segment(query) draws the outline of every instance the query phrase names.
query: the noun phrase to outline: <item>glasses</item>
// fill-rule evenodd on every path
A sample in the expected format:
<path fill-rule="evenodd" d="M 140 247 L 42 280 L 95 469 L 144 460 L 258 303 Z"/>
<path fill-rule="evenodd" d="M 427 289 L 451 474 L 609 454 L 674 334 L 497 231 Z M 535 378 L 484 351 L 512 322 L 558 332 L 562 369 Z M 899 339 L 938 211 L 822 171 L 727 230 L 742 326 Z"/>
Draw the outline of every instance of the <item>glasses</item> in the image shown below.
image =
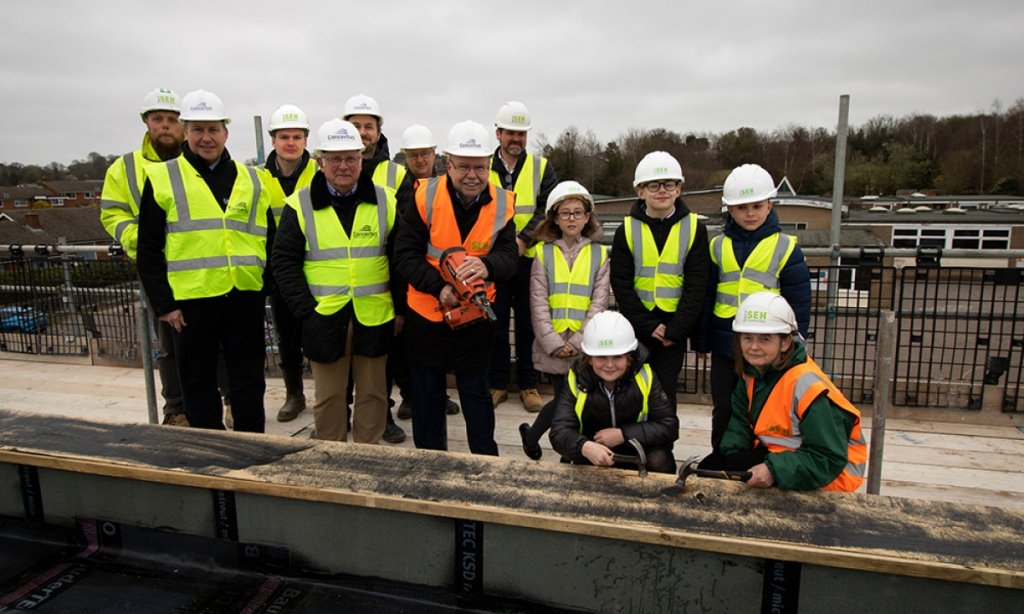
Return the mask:
<path fill-rule="evenodd" d="M 320 157 L 327 165 L 338 166 L 343 164 L 349 166 L 354 166 L 362 159 L 358 156 L 350 156 L 330 155 Z"/>
<path fill-rule="evenodd" d="M 653 182 L 649 182 L 644 185 L 645 189 L 651 192 L 657 192 L 663 188 L 668 191 L 671 191 L 677 188 L 681 184 L 675 180 L 665 180 L 667 181 Z"/>
<path fill-rule="evenodd" d="M 452 165 L 452 168 L 460 173 L 467 174 L 472 173 L 478 176 L 486 175 L 491 171 L 488 165 L 471 165 L 459 164 L 457 165 Z"/>
<path fill-rule="evenodd" d="M 558 218 L 562 220 L 581 219 L 587 216 L 588 212 L 584 210 L 573 210 L 575 211 L 558 210 L 557 213 Z"/>

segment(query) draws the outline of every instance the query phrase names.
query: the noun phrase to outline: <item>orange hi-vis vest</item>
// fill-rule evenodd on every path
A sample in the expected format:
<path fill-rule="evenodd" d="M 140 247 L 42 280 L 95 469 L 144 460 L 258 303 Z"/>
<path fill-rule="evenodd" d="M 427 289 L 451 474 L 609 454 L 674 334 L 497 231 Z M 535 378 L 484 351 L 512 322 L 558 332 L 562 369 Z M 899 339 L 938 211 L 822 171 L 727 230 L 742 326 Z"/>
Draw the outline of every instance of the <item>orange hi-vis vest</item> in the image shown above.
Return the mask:
<path fill-rule="evenodd" d="M 854 416 L 854 424 L 849 437 L 847 465 L 837 478 L 820 490 L 828 490 L 853 492 L 863 483 L 867 456 L 867 447 L 860 428 L 861 416 L 859 410 L 851 404 L 809 356 L 805 363 L 792 367 L 784 373 L 769 395 L 754 427 L 754 435 L 773 453 L 793 451 L 801 447 L 800 423 L 810 404 L 824 392 L 828 395 L 828 400 Z M 746 376 L 748 404 L 753 397 L 754 378 Z"/>
<path fill-rule="evenodd" d="M 418 182 L 415 197 L 415 202 L 419 215 L 430 231 L 425 260 L 440 272 L 440 255 L 448 248 L 462 246 L 469 256 L 481 257 L 489 253 L 497 236 L 514 216 L 515 194 L 489 183 L 491 201 L 481 207 L 479 217 L 463 242 L 447 187 L 447 178 L 443 175 Z M 438 298 L 430 294 L 418 291 L 410 284 L 407 296 L 407 305 L 423 318 L 440 323 L 443 319 Z M 487 298 L 493 303 L 495 299 L 494 283 L 486 282 Z"/>

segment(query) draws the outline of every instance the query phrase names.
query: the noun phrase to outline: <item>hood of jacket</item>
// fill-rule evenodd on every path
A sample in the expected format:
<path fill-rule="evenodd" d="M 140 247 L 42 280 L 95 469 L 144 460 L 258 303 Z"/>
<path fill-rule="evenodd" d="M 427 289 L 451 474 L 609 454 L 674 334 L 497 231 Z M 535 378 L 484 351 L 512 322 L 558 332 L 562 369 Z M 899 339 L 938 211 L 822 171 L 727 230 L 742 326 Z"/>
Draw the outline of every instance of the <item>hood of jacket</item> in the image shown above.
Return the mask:
<path fill-rule="evenodd" d="M 691 212 L 681 197 L 678 197 L 675 201 L 675 210 L 669 217 L 663 220 L 649 216 L 647 212 L 646 204 L 643 199 L 637 199 L 632 206 L 629 215 L 638 219 L 650 225 L 665 224 L 672 225 Z"/>
<path fill-rule="evenodd" d="M 775 233 L 780 232 L 779 220 L 776 212 L 773 207 L 763 224 L 753 231 L 744 230 L 731 216 L 726 216 L 723 233 L 735 242 L 746 243 L 757 243 L 762 239 Z"/>

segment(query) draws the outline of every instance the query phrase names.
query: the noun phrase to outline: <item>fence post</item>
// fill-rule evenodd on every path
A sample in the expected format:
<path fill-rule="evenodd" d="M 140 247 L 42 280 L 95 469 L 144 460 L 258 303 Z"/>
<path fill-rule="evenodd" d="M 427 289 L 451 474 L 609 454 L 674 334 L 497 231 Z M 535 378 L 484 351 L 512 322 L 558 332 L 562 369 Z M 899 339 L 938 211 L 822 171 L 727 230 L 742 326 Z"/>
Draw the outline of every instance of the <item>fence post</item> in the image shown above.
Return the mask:
<path fill-rule="evenodd" d="M 151 312 L 145 293 L 140 280 L 139 296 L 138 322 L 140 345 L 143 368 L 148 414 L 150 424 L 156 424 L 160 423 L 157 407 L 153 367 Z"/>
<path fill-rule="evenodd" d="M 67 252 L 62 252 L 60 258 L 62 265 L 64 280 L 65 293 L 64 297 L 68 304 L 68 309 L 71 316 L 70 320 L 73 334 L 76 338 L 84 336 L 81 325 L 74 291 L 75 289 L 69 261 L 70 256 Z M 67 240 L 63 237 L 58 237 L 58 245 L 64 246 Z"/>
<path fill-rule="evenodd" d="M 839 115 L 837 127 L 830 234 L 831 251 L 828 284 L 826 290 L 826 323 L 824 345 L 820 363 L 825 372 L 833 376 L 836 370 L 833 361 L 838 308 L 838 291 L 841 237 L 841 224 L 845 177 L 846 154 L 850 97 L 845 94 L 840 96 Z M 835 272 L 835 278 L 831 277 Z"/>
<path fill-rule="evenodd" d="M 891 310 L 882 310 L 880 314 L 877 347 L 877 356 L 874 377 L 875 384 L 867 481 L 867 493 L 879 495 L 883 460 L 884 441 L 886 429 L 886 419 L 891 397 L 891 384 L 894 371 L 895 323 L 895 312 Z"/>

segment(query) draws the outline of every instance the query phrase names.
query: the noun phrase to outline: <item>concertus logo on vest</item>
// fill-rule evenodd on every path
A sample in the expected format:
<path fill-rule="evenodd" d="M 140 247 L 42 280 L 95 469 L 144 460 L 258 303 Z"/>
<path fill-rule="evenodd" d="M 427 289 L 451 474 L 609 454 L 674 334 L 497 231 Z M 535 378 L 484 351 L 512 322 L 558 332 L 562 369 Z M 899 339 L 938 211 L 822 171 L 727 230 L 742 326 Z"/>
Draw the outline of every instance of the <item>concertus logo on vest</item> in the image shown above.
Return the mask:
<path fill-rule="evenodd" d="M 365 225 L 352 233 L 352 238 L 375 238 L 378 236 L 378 232 L 373 228 L 369 225 Z"/>

